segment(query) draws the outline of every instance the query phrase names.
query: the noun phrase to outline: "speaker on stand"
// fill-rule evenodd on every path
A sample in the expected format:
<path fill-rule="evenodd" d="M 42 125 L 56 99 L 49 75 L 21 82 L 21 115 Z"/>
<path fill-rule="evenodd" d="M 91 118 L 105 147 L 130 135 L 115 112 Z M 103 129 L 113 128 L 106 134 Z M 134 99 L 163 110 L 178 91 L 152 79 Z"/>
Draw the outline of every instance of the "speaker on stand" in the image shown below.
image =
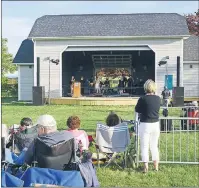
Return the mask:
<path fill-rule="evenodd" d="M 183 107 L 184 105 L 184 87 L 173 87 L 172 100 L 173 98 L 172 103 L 175 108 L 176 107 Z"/>
<path fill-rule="evenodd" d="M 172 98 L 173 99 L 172 102 L 173 106 L 176 107 L 183 107 L 184 105 L 184 87 L 180 87 L 180 58 L 181 57 L 177 56 L 177 67 L 176 82 L 176 86 L 178 87 L 173 87 Z"/>

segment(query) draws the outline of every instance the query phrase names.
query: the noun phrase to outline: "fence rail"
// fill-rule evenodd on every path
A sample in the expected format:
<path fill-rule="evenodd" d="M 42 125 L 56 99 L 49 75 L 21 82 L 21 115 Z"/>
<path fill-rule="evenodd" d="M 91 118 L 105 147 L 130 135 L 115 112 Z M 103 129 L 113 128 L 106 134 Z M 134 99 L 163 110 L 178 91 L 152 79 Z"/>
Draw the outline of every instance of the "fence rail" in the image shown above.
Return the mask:
<path fill-rule="evenodd" d="M 160 134 L 159 143 L 160 159 L 160 163 L 181 164 L 199 164 L 199 118 L 197 117 L 161 117 L 160 120 Z M 139 139 L 138 135 L 137 138 L 137 162 L 141 162 L 140 150 Z M 139 129 L 139 123 L 138 125 L 138 129 Z"/>

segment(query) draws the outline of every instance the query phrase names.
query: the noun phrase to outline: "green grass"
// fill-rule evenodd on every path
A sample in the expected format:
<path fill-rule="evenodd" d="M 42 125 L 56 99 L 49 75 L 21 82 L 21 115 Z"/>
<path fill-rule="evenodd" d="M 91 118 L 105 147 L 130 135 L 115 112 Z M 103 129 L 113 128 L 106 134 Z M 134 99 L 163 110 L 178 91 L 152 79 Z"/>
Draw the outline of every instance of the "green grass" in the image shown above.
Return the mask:
<path fill-rule="evenodd" d="M 69 106 L 63 105 L 41 106 L 36 107 L 29 105 L 25 105 L 22 103 L 17 104 L 8 104 L 2 106 L 2 122 L 10 126 L 15 123 L 16 124 L 20 122 L 21 118 L 26 116 L 32 118 L 35 123 L 38 116 L 45 114 L 49 114 L 54 116 L 57 122 L 59 129 L 66 129 L 66 120 L 69 116 L 74 115 L 78 115 L 81 119 L 81 124 L 83 129 L 90 133 L 94 133 L 97 121 L 104 123 L 107 115 L 110 110 L 114 111 L 120 115 L 124 119 L 133 119 L 134 115 L 134 107 L 125 106 Z M 97 169 L 97 173 L 101 186 L 106 187 L 110 186 L 115 187 L 147 187 L 154 186 L 158 187 L 165 186 L 180 186 L 178 187 L 192 186 L 199 187 L 199 166 L 195 165 L 162 164 L 161 163 L 159 172 L 152 172 L 152 166 L 150 166 L 150 172 L 145 175 L 141 173 L 137 170 L 129 169 L 124 170 L 120 170 L 116 168 Z M 166 160 L 166 155 L 168 160 L 173 161 L 173 153 L 172 143 L 174 139 L 174 147 L 175 151 L 174 158 L 175 160 L 179 160 L 180 147 L 180 142 L 179 140 L 181 135 L 182 140 L 181 144 L 182 148 L 181 147 L 182 160 L 186 161 L 188 155 L 189 159 L 193 161 L 195 156 L 194 149 L 197 151 L 196 156 L 196 160 L 199 161 L 199 148 L 194 148 L 195 140 L 198 145 L 199 134 L 189 133 L 189 136 L 186 132 L 181 134 L 177 133 L 173 134 L 171 133 L 166 134 L 162 132 L 160 139 L 160 156 L 162 160 Z M 180 110 L 172 110 L 170 115 L 176 116 L 180 116 Z M 168 148 L 166 149 L 165 145 L 166 141 L 168 144 Z"/>

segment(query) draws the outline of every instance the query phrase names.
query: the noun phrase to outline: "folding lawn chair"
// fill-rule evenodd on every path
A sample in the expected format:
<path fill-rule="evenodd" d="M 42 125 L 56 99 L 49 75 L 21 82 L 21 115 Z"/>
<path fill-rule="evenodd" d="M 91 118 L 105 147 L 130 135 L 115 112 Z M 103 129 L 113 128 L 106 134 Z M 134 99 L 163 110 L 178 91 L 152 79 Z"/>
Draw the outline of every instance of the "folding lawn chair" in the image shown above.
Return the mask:
<path fill-rule="evenodd" d="M 60 186 L 67 187 L 84 187 L 84 182 L 81 175 L 79 171 L 70 171 L 56 170 L 47 168 L 43 168 L 33 167 L 32 168 L 28 168 L 21 177 L 21 181 L 22 179 L 24 182 L 24 187 L 32 187 L 30 186 L 39 187 L 62 187 Z"/>
<path fill-rule="evenodd" d="M 108 160 L 107 164 L 104 166 L 106 167 L 110 165 L 112 163 L 116 164 L 118 167 L 123 168 L 117 163 L 116 159 L 118 158 L 120 152 L 124 154 L 123 161 L 123 167 L 126 167 L 126 152 L 125 152 L 127 148 L 130 143 L 130 136 L 128 126 L 126 123 L 122 123 L 113 127 L 109 127 L 101 124 L 97 124 L 96 135 L 96 139 L 97 157 L 98 167 L 100 167 L 99 160 L 99 152 L 105 153 L 106 156 Z"/>
<path fill-rule="evenodd" d="M 3 171 L 1 171 L 1 187 L 23 187 L 24 183 L 24 181 L 14 176 L 7 172 Z"/>
<path fill-rule="evenodd" d="M 34 157 L 33 166 L 37 166 L 41 168 L 49 168 L 57 170 L 61 170 L 64 168 L 64 164 L 65 165 L 77 162 L 76 161 L 76 147 L 74 138 L 65 141 L 65 140 L 58 142 L 60 143 L 54 144 L 48 144 L 39 138 L 38 138 L 34 140 L 35 144 Z"/>

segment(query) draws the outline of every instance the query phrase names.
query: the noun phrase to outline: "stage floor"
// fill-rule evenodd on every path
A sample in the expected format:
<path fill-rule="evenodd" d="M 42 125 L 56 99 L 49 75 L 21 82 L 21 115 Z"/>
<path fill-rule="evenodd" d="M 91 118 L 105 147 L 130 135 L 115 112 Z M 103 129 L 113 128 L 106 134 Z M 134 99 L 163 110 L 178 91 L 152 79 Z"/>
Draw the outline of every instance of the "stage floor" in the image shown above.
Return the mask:
<path fill-rule="evenodd" d="M 81 105 L 98 106 L 102 106 L 111 105 L 109 106 L 118 105 L 123 105 L 127 106 L 127 105 L 131 106 L 132 105 L 136 105 L 137 101 L 138 101 L 139 97 L 82 97 L 78 98 L 68 97 L 63 97 L 61 98 L 51 98 L 51 104 L 55 104 L 72 105 Z"/>

